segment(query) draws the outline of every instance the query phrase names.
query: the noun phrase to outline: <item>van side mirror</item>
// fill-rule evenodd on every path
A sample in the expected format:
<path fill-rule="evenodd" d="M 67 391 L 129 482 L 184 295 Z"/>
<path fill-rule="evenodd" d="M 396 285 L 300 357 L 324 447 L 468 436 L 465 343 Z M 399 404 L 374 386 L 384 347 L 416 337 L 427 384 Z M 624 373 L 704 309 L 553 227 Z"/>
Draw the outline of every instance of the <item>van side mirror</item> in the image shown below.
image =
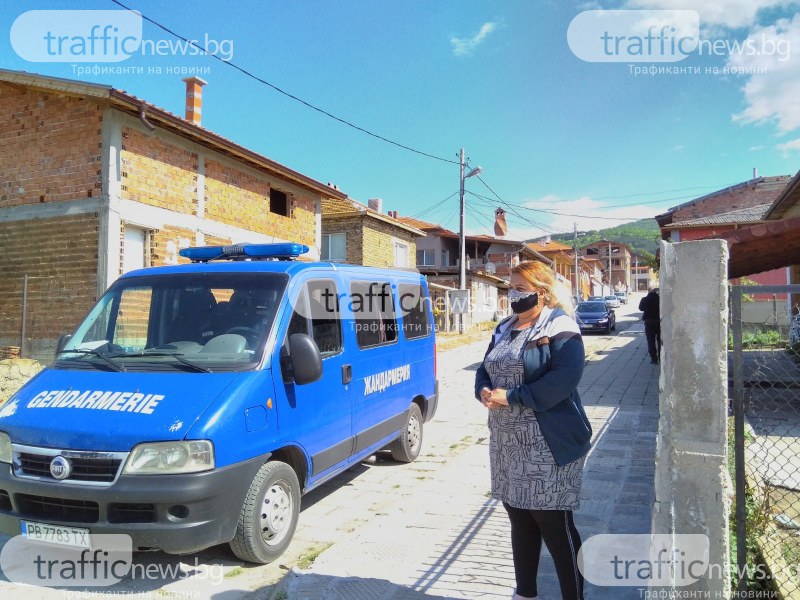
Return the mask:
<path fill-rule="evenodd" d="M 72 337 L 72 334 L 63 334 L 58 338 L 55 353 L 57 357 L 63 350 Z"/>
<path fill-rule="evenodd" d="M 284 373 L 285 378 L 293 379 L 298 386 L 314 382 L 322 377 L 322 365 L 320 352 L 318 346 L 308 334 L 296 333 L 289 336 L 289 353 L 288 360 L 281 360 L 282 369 L 289 371 Z"/>

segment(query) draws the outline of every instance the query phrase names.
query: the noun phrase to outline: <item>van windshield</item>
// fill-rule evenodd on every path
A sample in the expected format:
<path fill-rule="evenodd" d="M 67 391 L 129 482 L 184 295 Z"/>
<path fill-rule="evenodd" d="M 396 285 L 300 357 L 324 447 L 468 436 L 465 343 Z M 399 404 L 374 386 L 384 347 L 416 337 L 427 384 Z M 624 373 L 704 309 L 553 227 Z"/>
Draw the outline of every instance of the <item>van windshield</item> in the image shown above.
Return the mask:
<path fill-rule="evenodd" d="M 198 273 L 190 274 L 142 276 L 118 280 L 100 299 L 58 355 L 53 367 L 124 371 L 144 371 L 163 370 L 195 372 L 235 371 L 252 368 L 259 363 L 280 302 L 289 279 L 285 274 L 253 273 Z"/>

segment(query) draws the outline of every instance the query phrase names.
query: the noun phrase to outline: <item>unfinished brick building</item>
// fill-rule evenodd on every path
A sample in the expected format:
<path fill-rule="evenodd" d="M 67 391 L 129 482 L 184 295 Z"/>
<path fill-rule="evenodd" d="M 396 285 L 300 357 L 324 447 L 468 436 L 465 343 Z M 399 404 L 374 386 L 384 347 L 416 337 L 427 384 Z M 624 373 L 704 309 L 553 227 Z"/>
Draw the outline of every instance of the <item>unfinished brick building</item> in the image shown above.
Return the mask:
<path fill-rule="evenodd" d="M 58 335 L 71 331 L 97 298 L 122 273 L 134 268 L 179 263 L 178 250 L 186 246 L 251 242 L 296 241 L 309 245 L 312 259 L 319 257 L 321 200 L 347 197 L 344 193 L 290 169 L 201 127 L 199 101 L 203 80 L 187 78 L 187 115 L 183 119 L 122 91 L 106 86 L 0 69 L 0 345 L 22 345 L 23 355 L 50 362 Z"/>

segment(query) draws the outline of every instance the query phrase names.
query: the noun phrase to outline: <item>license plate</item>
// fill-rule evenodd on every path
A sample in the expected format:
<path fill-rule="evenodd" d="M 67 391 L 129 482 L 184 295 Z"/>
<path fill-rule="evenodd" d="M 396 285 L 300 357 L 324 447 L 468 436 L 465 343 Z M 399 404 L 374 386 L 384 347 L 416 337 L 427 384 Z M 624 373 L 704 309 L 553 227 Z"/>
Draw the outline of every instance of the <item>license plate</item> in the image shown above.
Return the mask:
<path fill-rule="evenodd" d="M 91 548 L 90 532 L 89 529 L 55 525 L 37 522 L 20 521 L 20 528 L 22 536 L 30 540 L 63 545 L 87 548 Z"/>

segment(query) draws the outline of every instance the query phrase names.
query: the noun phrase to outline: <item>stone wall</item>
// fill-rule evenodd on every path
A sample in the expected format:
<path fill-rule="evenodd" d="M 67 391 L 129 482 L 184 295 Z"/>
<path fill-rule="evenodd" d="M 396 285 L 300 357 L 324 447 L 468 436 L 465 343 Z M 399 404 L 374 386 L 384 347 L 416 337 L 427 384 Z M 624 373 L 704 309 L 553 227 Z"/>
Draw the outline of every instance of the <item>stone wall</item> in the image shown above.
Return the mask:
<path fill-rule="evenodd" d="M 33 360 L 25 359 L 5 360 L 0 360 L 0 406 L 6 401 L 23 385 L 43 368 L 43 365 Z"/>

